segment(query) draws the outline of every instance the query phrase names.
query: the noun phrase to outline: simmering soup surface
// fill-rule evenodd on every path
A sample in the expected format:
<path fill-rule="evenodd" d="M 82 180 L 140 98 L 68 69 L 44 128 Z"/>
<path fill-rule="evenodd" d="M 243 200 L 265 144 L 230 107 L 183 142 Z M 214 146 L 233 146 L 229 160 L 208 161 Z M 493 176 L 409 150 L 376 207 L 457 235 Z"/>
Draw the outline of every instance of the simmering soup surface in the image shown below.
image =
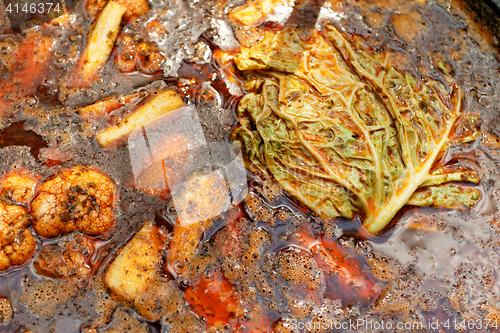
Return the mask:
<path fill-rule="evenodd" d="M 500 326 L 500 290 L 497 282 L 500 264 L 500 120 L 500 63 L 498 41 L 466 3 L 460 1 L 426 0 L 290 1 L 268 0 L 201 1 L 89 0 L 49 22 L 21 31 L 12 28 L 6 15 L 0 17 L 0 332 L 468 332 L 497 331 Z"/>

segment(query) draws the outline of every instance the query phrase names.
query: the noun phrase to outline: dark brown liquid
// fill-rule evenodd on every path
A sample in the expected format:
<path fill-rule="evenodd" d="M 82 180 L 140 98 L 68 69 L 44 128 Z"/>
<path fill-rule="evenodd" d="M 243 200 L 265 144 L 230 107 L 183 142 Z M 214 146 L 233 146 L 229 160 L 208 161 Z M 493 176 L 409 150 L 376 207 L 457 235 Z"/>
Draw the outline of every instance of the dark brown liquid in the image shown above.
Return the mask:
<path fill-rule="evenodd" d="M 39 160 L 39 155 L 40 149 L 44 148 L 48 148 L 47 142 L 43 138 L 43 137 L 37 134 L 32 130 L 24 130 L 24 122 L 16 122 L 7 127 L 0 131 L 0 147 L 17 146 L 26 146 L 30 148 L 31 153 L 35 159 Z"/>

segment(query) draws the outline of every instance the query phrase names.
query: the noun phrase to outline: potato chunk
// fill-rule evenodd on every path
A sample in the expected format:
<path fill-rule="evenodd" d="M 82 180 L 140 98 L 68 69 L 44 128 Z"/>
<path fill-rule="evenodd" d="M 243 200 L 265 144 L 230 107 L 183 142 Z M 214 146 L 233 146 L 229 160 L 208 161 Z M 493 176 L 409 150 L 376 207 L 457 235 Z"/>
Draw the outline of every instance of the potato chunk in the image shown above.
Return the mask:
<path fill-rule="evenodd" d="M 157 227 L 148 221 L 131 240 L 125 246 L 109 267 L 105 275 L 105 282 L 108 288 L 120 299 L 126 301 L 132 301 L 140 297 L 146 288 L 156 277 L 159 271 L 162 259 L 162 254 L 165 244 L 165 236 L 160 228 Z"/>
<path fill-rule="evenodd" d="M 250 5 L 239 9 L 235 11 L 231 14 L 231 17 L 238 21 L 240 23 L 246 26 L 252 25 L 263 17 L 263 13 L 257 9 L 258 8 L 254 5 Z"/>
<path fill-rule="evenodd" d="M 11 303 L 9 299 L 4 297 L 0 297 L 0 323 L 6 323 L 13 319 L 14 312 Z"/>

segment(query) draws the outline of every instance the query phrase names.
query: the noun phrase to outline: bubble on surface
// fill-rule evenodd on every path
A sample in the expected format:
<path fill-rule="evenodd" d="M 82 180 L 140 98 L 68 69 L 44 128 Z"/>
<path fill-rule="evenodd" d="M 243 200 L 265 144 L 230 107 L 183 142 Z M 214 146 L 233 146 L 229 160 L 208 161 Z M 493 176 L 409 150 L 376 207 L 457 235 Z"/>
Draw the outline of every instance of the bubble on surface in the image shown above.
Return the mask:
<path fill-rule="evenodd" d="M 53 316 L 63 305 L 65 303 L 77 294 L 77 289 L 75 285 L 49 280 L 28 280 L 26 284 L 28 288 L 28 292 L 20 297 L 19 300 L 29 308 L 34 313 L 40 316 Z"/>
<path fill-rule="evenodd" d="M 293 247 L 288 249 L 280 251 L 278 254 L 277 264 L 282 277 L 286 280 L 296 284 L 307 284 L 312 283 L 317 284 L 319 283 L 314 262 L 311 256 L 299 249 Z"/>
<path fill-rule="evenodd" d="M 0 323 L 6 323 L 12 320 L 14 312 L 10 301 L 9 299 L 4 297 L 0 297 Z"/>

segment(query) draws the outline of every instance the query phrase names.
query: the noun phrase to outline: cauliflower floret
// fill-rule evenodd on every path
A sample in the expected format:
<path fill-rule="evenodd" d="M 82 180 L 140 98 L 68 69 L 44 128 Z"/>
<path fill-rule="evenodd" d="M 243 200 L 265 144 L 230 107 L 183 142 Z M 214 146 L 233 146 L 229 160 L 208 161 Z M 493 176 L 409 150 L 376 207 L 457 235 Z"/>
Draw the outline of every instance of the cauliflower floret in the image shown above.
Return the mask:
<path fill-rule="evenodd" d="M 125 7 L 127 10 L 124 15 L 123 18 L 128 22 L 136 18 L 144 15 L 148 13 L 149 9 L 148 1 L 144 0 L 117 0 L 116 2 L 121 5 Z"/>
<path fill-rule="evenodd" d="M 147 0 L 116 0 L 115 2 L 123 6 L 127 9 L 123 17 L 127 23 L 132 20 L 144 15 L 148 13 L 149 7 Z M 86 2 L 86 7 L 88 14 L 94 17 L 97 17 L 100 11 L 104 8 L 108 1 L 106 0 L 91 0 Z"/>
<path fill-rule="evenodd" d="M 39 274 L 54 278 L 76 278 L 85 280 L 92 275 L 93 269 L 91 259 L 95 251 L 94 243 L 89 239 L 79 234 L 74 234 L 58 244 L 44 244 L 35 259 L 34 266 Z"/>
<path fill-rule="evenodd" d="M 36 197 L 32 202 L 32 215 L 35 219 L 34 224 L 34 231 L 41 236 L 51 238 L 78 230 L 87 235 L 101 235 L 108 231 L 114 224 L 115 214 L 113 208 L 116 189 L 115 185 L 111 179 L 101 173 L 90 170 L 83 166 L 79 166 L 68 170 L 62 171 L 42 184 Z"/>
<path fill-rule="evenodd" d="M 36 239 L 28 228 L 30 221 L 29 215 L 27 213 L 22 207 L 14 205 L 7 205 L 1 202 L 0 203 L 0 271 L 6 270 L 15 265 L 21 265 L 28 261 L 32 256 L 35 250 L 37 243 Z"/>
<path fill-rule="evenodd" d="M 0 181 L 1 183 L 0 197 L 3 202 L 9 204 L 13 203 L 28 204 L 29 202 L 34 196 L 38 182 L 40 181 L 40 177 L 36 176 L 24 171 L 11 172 L 7 177 L 6 177 Z"/>

